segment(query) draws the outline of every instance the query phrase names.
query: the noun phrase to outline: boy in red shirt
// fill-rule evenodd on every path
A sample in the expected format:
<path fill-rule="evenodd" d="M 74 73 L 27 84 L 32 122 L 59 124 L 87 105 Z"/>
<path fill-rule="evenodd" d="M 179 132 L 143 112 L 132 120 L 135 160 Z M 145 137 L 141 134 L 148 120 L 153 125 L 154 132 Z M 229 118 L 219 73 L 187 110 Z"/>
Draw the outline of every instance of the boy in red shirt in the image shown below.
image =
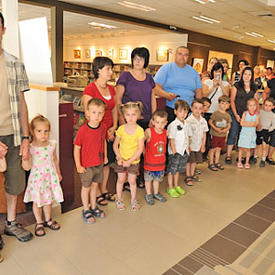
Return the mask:
<path fill-rule="evenodd" d="M 146 129 L 145 134 L 146 143 L 144 163 L 144 175 L 146 191 L 145 200 L 149 205 L 154 205 L 154 198 L 162 202 L 166 202 L 166 200 L 160 192 L 159 194 L 159 182 L 162 181 L 164 175 L 166 156 L 167 133 L 166 129 L 164 129 L 167 123 L 167 115 L 166 111 L 160 110 L 156 110 L 152 115 L 152 123 L 153 127 Z M 153 189 L 154 193 L 152 195 L 152 181 L 153 183 Z"/>
<path fill-rule="evenodd" d="M 98 184 L 102 182 L 103 176 L 103 162 L 108 163 L 106 151 L 107 148 L 106 143 L 106 128 L 101 122 L 103 118 L 106 106 L 103 100 L 97 98 L 93 98 L 88 101 L 86 114 L 88 121 L 88 123 L 82 126 L 78 132 L 74 142 L 74 157 L 77 171 L 80 175 L 80 178 L 82 183 L 81 198 L 83 206 L 82 217 L 86 223 L 95 223 L 95 217 L 103 218 L 105 215 L 104 211 L 98 208 L 96 204 L 96 193 Z"/>

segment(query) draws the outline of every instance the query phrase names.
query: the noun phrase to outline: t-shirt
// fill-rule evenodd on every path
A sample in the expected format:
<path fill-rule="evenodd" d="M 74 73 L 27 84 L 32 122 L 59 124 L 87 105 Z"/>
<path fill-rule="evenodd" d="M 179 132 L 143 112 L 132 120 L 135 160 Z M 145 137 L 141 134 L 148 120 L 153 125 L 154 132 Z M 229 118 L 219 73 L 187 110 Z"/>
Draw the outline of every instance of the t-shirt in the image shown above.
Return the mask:
<path fill-rule="evenodd" d="M 200 77 L 198 73 L 194 68 L 187 64 L 182 68 L 180 67 L 174 62 L 168 63 L 164 65 L 159 69 L 154 78 L 155 82 L 161 85 L 164 90 L 169 93 L 173 93 L 180 96 L 179 98 L 176 98 L 172 101 L 167 100 L 166 103 L 167 106 L 174 109 L 175 102 L 179 99 L 185 100 L 190 106 L 195 96 L 195 90 L 201 88 L 202 88 Z"/>
<path fill-rule="evenodd" d="M 113 123 L 112 111 L 115 106 L 115 102 L 114 98 L 115 94 L 115 90 L 113 86 L 107 84 L 111 97 L 112 98 L 108 99 L 104 98 L 98 89 L 95 83 L 93 82 L 86 86 L 86 87 L 83 93 L 83 95 L 87 95 L 92 97 L 93 98 L 98 98 L 104 101 L 106 105 L 106 108 L 102 122 L 105 126 L 107 130 L 108 129 L 111 127 L 112 127 Z"/>
<path fill-rule="evenodd" d="M 87 123 L 80 127 L 79 131 L 78 131 L 75 139 L 74 144 L 80 146 L 81 148 L 81 165 L 86 168 L 101 165 L 103 164 L 104 150 L 104 146 L 106 133 L 106 129 L 104 125 L 100 124 L 97 128 L 93 128 Z"/>
<path fill-rule="evenodd" d="M 152 112 L 152 90 L 155 86 L 155 82 L 150 74 L 146 73 L 146 77 L 144 81 L 140 81 L 134 78 L 130 71 L 126 71 L 121 74 L 117 82 L 117 85 L 122 85 L 125 89 L 122 99 L 122 103 L 124 104 L 130 101 L 135 102 L 139 101 L 143 103 L 142 116 L 144 121 L 149 122 L 151 118 Z"/>
<path fill-rule="evenodd" d="M 190 138 L 191 139 L 190 144 L 191 151 L 199 152 L 201 148 L 204 135 L 204 132 L 206 132 L 209 130 L 208 127 L 206 120 L 202 117 L 198 120 L 191 114 L 186 120 L 186 121 L 188 124 L 188 135 Z"/>
<path fill-rule="evenodd" d="M 10 99 L 8 89 L 8 79 L 6 70 L 5 65 L 5 57 L 3 53 L 0 56 L 0 100 L 1 104 L 0 113 L 0 136 L 4 136 L 13 134 L 14 132 L 12 121 L 11 110 Z"/>
<path fill-rule="evenodd" d="M 231 117 L 227 112 L 225 113 L 222 112 L 218 110 L 212 114 L 210 118 L 215 126 L 218 128 L 225 129 L 228 125 L 228 124 L 232 122 L 232 118 Z M 220 137 L 224 137 L 228 134 L 226 133 L 219 133 L 216 131 L 211 127 L 210 132 L 211 135 L 214 136 Z"/>
<path fill-rule="evenodd" d="M 269 89 L 270 87 L 271 92 L 270 90 L 270 94 L 269 96 L 275 99 L 275 78 L 271 78 L 273 79 L 268 80 L 267 85 Z"/>
<path fill-rule="evenodd" d="M 125 130 L 125 125 L 121 125 L 116 132 L 116 135 L 120 138 L 119 145 L 119 152 L 122 159 L 126 161 L 133 157 L 138 150 L 138 144 L 140 139 L 144 138 L 144 130 L 138 125 L 137 125 L 135 133 L 129 135 Z M 139 158 L 132 162 L 132 164 L 136 164 L 140 162 L 140 158 Z"/>
<path fill-rule="evenodd" d="M 218 86 L 212 93 L 208 95 L 208 98 L 211 99 L 211 105 L 208 111 L 208 113 L 213 113 L 219 109 L 219 105 L 218 101 L 219 97 L 223 95 L 223 92 L 220 86 Z M 203 83 L 208 86 L 209 90 L 213 85 L 213 80 L 209 79 L 206 79 Z M 225 87 L 229 86 L 229 83 L 226 81 L 222 81 L 223 86 Z M 217 88 L 217 92 L 216 90 Z"/>
<path fill-rule="evenodd" d="M 182 122 L 176 118 L 176 119 L 169 124 L 168 129 L 168 137 L 169 139 L 173 139 L 175 144 L 176 150 L 176 152 L 182 155 L 183 156 L 188 150 L 188 126 L 187 122 Z M 168 152 L 169 154 L 173 154 L 170 144 L 169 142 L 168 147 Z"/>
<path fill-rule="evenodd" d="M 262 127 L 262 129 L 269 130 L 269 131 L 273 131 L 275 128 L 275 113 L 271 112 L 273 111 L 267 112 L 261 109 L 260 112 L 260 119 L 259 123 Z"/>

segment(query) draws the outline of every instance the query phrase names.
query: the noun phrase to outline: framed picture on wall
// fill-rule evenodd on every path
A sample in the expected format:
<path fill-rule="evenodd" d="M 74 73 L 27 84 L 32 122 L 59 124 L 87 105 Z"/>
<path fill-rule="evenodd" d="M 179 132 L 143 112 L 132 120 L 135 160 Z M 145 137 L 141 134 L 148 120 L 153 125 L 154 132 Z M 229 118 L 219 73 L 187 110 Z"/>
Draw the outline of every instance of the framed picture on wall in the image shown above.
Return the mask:
<path fill-rule="evenodd" d="M 127 60 L 128 58 L 128 50 L 126 49 L 119 49 L 119 59 L 122 60 Z"/>
<path fill-rule="evenodd" d="M 199 73 L 202 73 L 204 61 L 204 59 L 200 58 L 193 58 L 193 60 L 192 65 L 195 70 Z"/>
<path fill-rule="evenodd" d="M 102 56 L 103 54 L 102 50 L 99 50 L 99 49 L 95 51 L 95 56 L 97 57 L 98 56 Z"/>
<path fill-rule="evenodd" d="M 114 55 L 114 49 L 113 48 L 109 48 L 107 51 L 108 57 L 111 59 L 113 59 Z"/>
<path fill-rule="evenodd" d="M 157 49 L 156 56 L 156 61 L 161 62 L 165 62 L 169 61 L 169 53 L 168 49 Z"/>
<path fill-rule="evenodd" d="M 74 52 L 74 58 L 77 58 L 75 59 L 80 58 L 81 58 L 81 50 L 77 49 L 75 49 Z"/>
<path fill-rule="evenodd" d="M 267 60 L 267 64 L 266 67 L 271 67 L 273 70 L 274 66 L 274 60 Z"/>
<path fill-rule="evenodd" d="M 90 49 L 85 49 L 85 58 L 91 58 L 91 53 Z"/>

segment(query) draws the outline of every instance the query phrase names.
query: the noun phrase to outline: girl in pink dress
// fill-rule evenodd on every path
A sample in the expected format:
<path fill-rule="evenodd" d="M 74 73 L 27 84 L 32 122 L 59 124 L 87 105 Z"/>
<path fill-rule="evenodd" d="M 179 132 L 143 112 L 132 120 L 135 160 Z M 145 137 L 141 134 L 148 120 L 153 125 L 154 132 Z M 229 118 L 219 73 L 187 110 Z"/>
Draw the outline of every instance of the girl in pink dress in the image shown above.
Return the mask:
<path fill-rule="evenodd" d="M 48 227 L 52 230 L 59 230 L 60 226 L 57 222 L 52 220 L 51 214 L 53 201 L 58 203 L 63 201 L 63 195 L 60 183 L 62 179 L 59 166 L 59 162 L 56 155 L 56 141 L 49 140 L 50 132 L 50 123 L 47 118 L 43 117 L 42 115 L 38 115 L 30 122 L 30 130 L 32 141 L 30 147 L 31 160 L 29 160 L 31 169 L 27 187 L 24 198 L 24 203 L 33 201 L 33 212 L 36 219 L 35 234 L 36 236 L 40 237 L 45 235 L 45 231 L 44 227 Z M 45 222 L 42 218 L 42 210 L 44 212 Z"/>

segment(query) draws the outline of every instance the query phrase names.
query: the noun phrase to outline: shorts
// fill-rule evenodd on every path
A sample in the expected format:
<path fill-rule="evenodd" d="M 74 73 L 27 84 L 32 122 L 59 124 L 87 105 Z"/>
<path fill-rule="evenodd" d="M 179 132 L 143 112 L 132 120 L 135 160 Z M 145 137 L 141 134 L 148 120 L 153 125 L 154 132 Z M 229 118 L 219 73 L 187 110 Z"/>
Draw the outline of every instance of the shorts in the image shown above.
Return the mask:
<path fill-rule="evenodd" d="M 97 166 L 95 166 L 86 168 L 87 172 L 86 173 L 82 173 L 78 174 L 80 175 L 81 182 L 83 187 L 90 187 L 93 182 L 98 183 L 102 183 L 103 177 L 103 166 L 101 165 Z"/>
<path fill-rule="evenodd" d="M 198 152 L 192 151 L 191 152 L 189 155 L 188 160 L 187 162 L 190 163 L 202 163 L 203 159 L 202 160 L 202 155 L 201 151 Z"/>
<path fill-rule="evenodd" d="M 270 137 L 269 144 L 271 147 L 275 147 L 275 130 L 274 130 L 270 133 Z"/>
<path fill-rule="evenodd" d="M 211 146 L 212 150 L 214 148 L 223 148 L 225 147 L 225 143 L 226 137 L 210 136 L 212 137 L 211 140 Z"/>
<path fill-rule="evenodd" d="M 180 173 L 184 173 L 186 169 L 186 165 L 188 157 L 188 154 L 186 153 L 182 156 L 181 154 L 177 153 L 173 155 L 168 155 L 167 173 L 174 175 L 178 172 Z"/>
<path fill-rule="evenodd" d="M 154 171 L 144 170 L 144 178 L 145 182 L 157 181 L 160 182 L 163 180 L 164 174 L 164 170 L 160 171 Z"/>
<path fill-rule="evenodd" d="M 264 141 L 266 144 L 270 144 L 268 143 L 270 142 L 272 133 L 269 133 L 268 130 L 264 129 L 260 131 L 256 131 L 257 138 L 256 139 L 256 143 L 257 145 L 261 145 Z"/>
<path fill-rule="evenodd" d="M 127 173 L 137 175 L 139 171 L 139 163 L 137 164 L 132 164 L 128 167 L 123 167 L 122 165 L 118 165 L 117 162 L 114 167 L 114 171 L 117 173 L 124 173 L 129 172 Z"/>
<path fill-rule="evenodd" d="M 22 160 L 20 155 L 19 157 L 20 147 L 21 146 L 14 146 L 14 137 L 13 135 L 10 135 L 6 136 L 0 136 L 0 141 L 5 144 L 8 148 L 8 151 L 5 157 L 6 158 L 7 166 L 7 170 L 3 173 L 5 178 L 5 180 L 4 184 L 6 193 L 10 194 L 11 195 L 18 195 L 24 191 L 25 189 L 26 183 L 25 176 L 25 172 L 22 167 Z"/>

